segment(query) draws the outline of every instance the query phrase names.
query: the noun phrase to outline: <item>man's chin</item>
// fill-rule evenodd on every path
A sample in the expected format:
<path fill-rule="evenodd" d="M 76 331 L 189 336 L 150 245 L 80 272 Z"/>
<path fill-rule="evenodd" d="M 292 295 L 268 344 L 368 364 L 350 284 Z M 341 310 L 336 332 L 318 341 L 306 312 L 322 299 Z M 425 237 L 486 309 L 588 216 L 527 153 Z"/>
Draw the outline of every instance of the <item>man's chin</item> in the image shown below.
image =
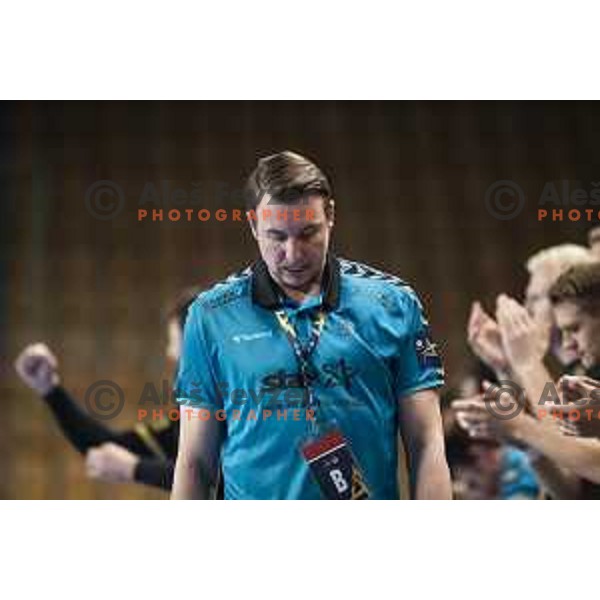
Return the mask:
<path fill-rule="evenodd" d="M 306 291 L 311 286 L 310 279 L 305 278 L 285 277 L 281 279 L 285 287 L 289 288 L 296 291 Z"/>
<path fill-rule="evenodd" d="M 554 356 L 558 359 L 561 364 L 567 366 L 572 364 L 576 362 L 582 362 L 582 361 L 578 353 L 573 351 L 566 351 L 560 348 L 555 349 L 553 352 Z"/>
<path fill-rule="evenodd" d="M 295 291 L 304 292 L 308 291 L 312 287 L 314 280 L 310 273 L 306 272 L 301 274 L 295 275 L 288 273 L 283 273 L 280 277 L 281 283 L 286 287 Z"/>

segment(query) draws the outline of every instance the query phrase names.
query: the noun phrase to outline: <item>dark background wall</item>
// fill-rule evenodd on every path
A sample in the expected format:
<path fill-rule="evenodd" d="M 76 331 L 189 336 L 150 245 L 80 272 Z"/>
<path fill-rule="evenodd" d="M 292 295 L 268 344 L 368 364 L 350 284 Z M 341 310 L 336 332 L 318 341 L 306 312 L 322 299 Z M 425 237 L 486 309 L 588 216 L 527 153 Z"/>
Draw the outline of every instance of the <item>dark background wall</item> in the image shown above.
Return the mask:
<path fill-rule="evenodd" d="M 589 223 L 537 222 L 537 202 L 546 182 L 566 179 L 587 189 L 600 177 L 600 103 L 518 102 L 25 102 L 0 104 L 1 254 L 0 314 L 2 319 L 1 363 L 0 498 L 163 498 L 163 494 L 138 487 L 94 484 L 85 479 L 81 460 L 65 443 L 43 406 L 13 375 L 12 362 L 24 344 L 43 339 L 58 353 L 65 385 L 80 399 L 89 385 L 98 379 L 116 380 L 126 393 L 126 408 L 111 425 L 123 427 L 133 422 L 144 381 L 159 383 L 169 377 L 162 354 L 166 343 L 164 308 L 175 291 L 192 283 L 209 284 L 252 260 L 256 250 L 244 224 L 230 222 L 139 222 L 136 216 L 142 200 L 166 181 L 171 191 L 181 188 L 188 197 L 177 204 L 172 198 L 162 208 L 233 208 L 239 205 L 240 185 L 259 157 L 286 148 L 310 156 L 332 177 L 338 209 L 335 243 L 339 253 L 399 274 L 420 291 L 444 354 L 450 382 L 455 381 L 466 366 L 465 324 L 471 300 L 480 298 L 491 308 L 498 291 L 520 294 L 526 279 L 522 263 L 531 252 L 548 245 L 568 241 L 584 243 Z M 526 198 L 522 212 L 508 221 L 494 218 L 485 203 L 486 190 L 498 179 L 518 182 Z M 110 219 L 109 199 L 89 196 L 90 185 L 108 179 L 122 197 L 122 210 Z"/>

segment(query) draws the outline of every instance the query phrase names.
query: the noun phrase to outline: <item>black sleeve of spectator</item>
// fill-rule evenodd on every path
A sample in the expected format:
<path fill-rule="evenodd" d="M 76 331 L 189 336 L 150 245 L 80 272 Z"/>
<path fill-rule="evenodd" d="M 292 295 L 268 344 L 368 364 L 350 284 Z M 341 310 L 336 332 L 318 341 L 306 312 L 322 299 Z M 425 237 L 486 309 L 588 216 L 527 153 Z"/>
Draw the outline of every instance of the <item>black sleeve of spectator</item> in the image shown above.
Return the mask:
<path fill-rule="evenodd" d="M 136 467 L 134 477 L 136 482 L 162 488 L 166 490 L 170 490 L 173 482 L 174 468 L 174 462 L 168 461 L 158 458 L 141 458 Z"/>
<path fill-rule="evenodd" d="M 167 423 L 149 423 L 148 428 L 156 439 L 161 448 L 163 453 L 169 458 L 174 458 L 177 456 L 179 431 L 179 421 L 167 421 Z"/>
<path fill-rule="evenodd" d="M 75 400 L 59 385 L 48 394 L 44 398 L 66 438 L 80 453 L 84 454 L 91 448 L 109 442 L 121 445 L 132 452 L 142 456 L 151 455 L 150 451 L 133 431 L 115 432 L 81 408 Z"/>
<path fill-rule="evenodd" d="M 80 453 L 84 453 L 90 448 L 109 441 L 114 441 L 115 434 L 107 427 L 80 408 L 78 404 L 61 386 L 55 388 L 48 394 L 44 398 L 66 438 Z"/>

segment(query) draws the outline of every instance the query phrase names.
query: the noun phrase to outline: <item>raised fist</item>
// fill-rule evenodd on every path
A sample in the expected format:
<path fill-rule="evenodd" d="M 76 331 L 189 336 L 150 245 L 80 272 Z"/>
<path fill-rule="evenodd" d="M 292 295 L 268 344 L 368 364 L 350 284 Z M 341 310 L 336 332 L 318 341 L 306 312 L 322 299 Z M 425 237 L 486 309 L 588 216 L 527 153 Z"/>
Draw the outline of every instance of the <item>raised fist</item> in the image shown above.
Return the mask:
<path fill-rule="evenodd" d="M 29 387 L 41 395 L 46 395 L 55 387 L 59 385 L 60 381 L 58 373 L 58 362 L 55 356 L 45 343 L 37 343 L 28 346 L 23 350 L 16 360 L 14 365 L 17 373 L 21 380 Z"/>

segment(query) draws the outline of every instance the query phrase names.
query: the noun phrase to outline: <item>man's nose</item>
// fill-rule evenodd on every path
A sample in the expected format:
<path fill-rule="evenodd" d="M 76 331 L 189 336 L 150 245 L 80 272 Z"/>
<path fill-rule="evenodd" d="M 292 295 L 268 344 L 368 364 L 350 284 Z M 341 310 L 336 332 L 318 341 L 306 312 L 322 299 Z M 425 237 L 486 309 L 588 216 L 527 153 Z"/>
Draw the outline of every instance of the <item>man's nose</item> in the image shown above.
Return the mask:
<path fill-rule="evenodd" d="M 564 335 L 562 341 L 562 346 L 564 350 L 569 351 L 576 351 L 578 346 L 576 340 L 573 336 L 569 335 Z"/>
<path fill-rule="evenodd" d="M 286 262 L 293 264 L 302 258 L 302 242 L 291 237 L 287 239 L 285 247 L 286 257 Z"/>

